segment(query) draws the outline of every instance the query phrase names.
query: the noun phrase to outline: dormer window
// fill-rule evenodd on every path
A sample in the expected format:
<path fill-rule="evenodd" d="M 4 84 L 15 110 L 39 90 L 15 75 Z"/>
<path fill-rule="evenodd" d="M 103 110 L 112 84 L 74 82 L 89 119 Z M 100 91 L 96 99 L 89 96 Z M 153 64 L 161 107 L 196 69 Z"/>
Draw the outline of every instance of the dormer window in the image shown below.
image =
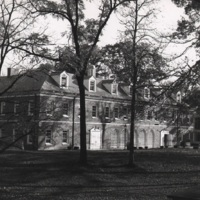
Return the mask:
<path fill-rule="evenodd" d="M 181 91 L 177 92 L 176 97 L 176 101 L 177 103 L 181 103 L 181 92 L 179 92 Z"/>
<path fill-rule="evenodd" d="M 145 99 L 149 99 L 150 97 L 150 89 L 148 88 L 144 88 L 144 97 Z"/>
<path fill-rule="evenodd" d="M 60 76 L 60 87 L 64 88 L 68 88 L 69 77 L 68 76 L 64 71 Z"/>
<path fill-rule="evenodd" d="M 118 92 L 118 85 L 116 84 L 112 84 L 112 89 L 111 87 L 112 93 L 113 94 L 117 94 Z"/>
<path fill-rule="evenodd" d="M 96 81 L 92 79 L 92 80 L 89 81 L 89 91 L 92 92 L 96 92 Z"/>

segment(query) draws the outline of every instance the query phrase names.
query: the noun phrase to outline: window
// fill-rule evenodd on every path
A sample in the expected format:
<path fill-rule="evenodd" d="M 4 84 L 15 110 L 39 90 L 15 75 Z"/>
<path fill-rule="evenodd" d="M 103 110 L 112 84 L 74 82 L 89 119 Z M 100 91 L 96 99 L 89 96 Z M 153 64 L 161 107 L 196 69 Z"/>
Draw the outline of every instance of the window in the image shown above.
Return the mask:
<path fill-rule="evenodd" d="M 95 92 L 96 88 L 95 87 L 95 80 L 90 80 L 89 84 L 90 82 L 89 87 L 89 91 L 91 92 Z"/>
<path fill-rule="evenodd" d="M 114 109 L 114 118 L 117 119 L 119 118 L 119 109 L 120 108 L 116 107 Z"/>
<path fill-rule="evenodd" d="M 19 114 L 19 102 L 15 102 L 14 105 L 14 114 L 17 115 Z"/>
<path fill-rule="evenodd" d="M 97 107 L 96 106 L 92 106 L 92 117 L 97 117 Z"/>
<path fill-rule="evenodd" d="M 144 88 L 144 98 L 149 99 L 150 97 L 150 92 L 149 88 Z"/>
<path fill-rule="evenodd" d="M 176 97 L 176 99 L 177 103 L 181 103 L 181 92 L 179 92 L 181 91 L 177 92 Z"/>
<path fill-rule="evenodd" d="M 63 131 L 63 136 L 62 143 L 68 143 L 69 141 L 69 131 L 67 130 L 68 131 Z"/>
<path fill-rule="evenodd" d="M 67 87 L 67 77 L 66 76 L 62 76 L 61 79 L 61 87 Z"/>
<path fill-rule="evenodd" d="M 17 129 L 13 129 L 13 143 L 17 138 Z"/>
<path fill-rule="evenodd" d="M 123 108 L 123 112 L 124 118 L 122 119 L 127 120 L 128 118 L 128 108 L 126 107 Z"/>
<path fill-rule="evenodd" d="M 65 73 L 67 72 L 63 72 L 60 76 L 60 87 L 63 88 L 68 88 L 69 82 L 69 76 Z"/>
<path fill-rule="evenodd" d="M 46 136 L 45 140 L 46 144 L 51 144 L 52 140 L 51 130 L 47 130 L 46 132 Z"/>
<path fill-rule="evenodd" d="M 78 116 L 80 119 L 80 105 L 78 108 Z"/>
<path fill-rule="evenodd" d="M 34 104 L 31 100 L 28 104 L 28 115 L 31 116 L 34 114 Z"/>
<path fill-rule="evenodd" d="M 105 117 L 108 118 L 110 117 L 110 111 L 109 107 L 106 107 L 105 110 Z"/>
<path fill-rule="evenodd" d="M 5 102 L 1 102 L 0 105 L 0 115 L 4 115 L 5 113 L 5 104 L 6 106 Z"/>
<path fill-rule="evenodd" d="M 46 113 L 48 116 L 52 116 L 55 108 L 55 102 L 53 101 L 49 102 L 48 101 L 46 109 Z"/>
<path fill-rule="evenodd" d="M 32 144 L 33 142 L 33 137 L 30 133 L 28 136 L 27 134 L 27 144 Z"/>
<path fill-rule="evenodd" d="M 118 85 L 116 84 L 112 84 L 112 94 L 117 94 Z"/>
<path fill-rule="evenodd" d="M 64 103 L 63 106 L 63 114 L 64 116 L 68 116 L 69 114 L 69 104 L 68 103 Z"/>
<path fill-rule="evenodd" d="M 131 86 L 129 86 L 129 95 L 132 96 L 132 91 L 133 93 L 132 89 L 133 91 L 133 87 Z"/>
<path fill-rule="evenodd" d="M 153 112 L 151 111 L 147 111 L 147 119 L 149 119 L 149 120 L 153 118 Z"/>

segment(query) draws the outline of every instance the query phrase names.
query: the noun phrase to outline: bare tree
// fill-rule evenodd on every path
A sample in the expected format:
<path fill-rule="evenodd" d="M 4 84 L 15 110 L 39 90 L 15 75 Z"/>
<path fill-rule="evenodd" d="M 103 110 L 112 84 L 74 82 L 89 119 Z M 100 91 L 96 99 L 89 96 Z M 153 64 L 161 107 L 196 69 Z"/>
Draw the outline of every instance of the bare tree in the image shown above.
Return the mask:
<path fill-rule="evenodd" d="M 80 96 L 80 144 L 81 148 L 80 153 L 80 160 L 81 164 L 87 164 L 86 135 L 86 129 L 85 106 L 85 97 L 84 78 L 87 69 L 90 64 L 90 59 L 93 54 L 102 34 L 105 27 L 112 13 L 120 6 L 126 6 L 131 0 L 112 0 L 114 1 L 104 0 L 99 3 L 99 11 L 98 19 L 85 19 L 84 12 L 85 6 L 83 0 L 63 0 L 59 3 L 55 1 L 43 0 L 29 0 L 30 4 L 35 10 L 31 12 L 39 13 L 42 15 L 47 15 L 49 14 L 58 18 L 66 21 L 70 28 L 70 33 L 72 41 L 70 46 L 68 45 L 68 41 L 66 41 L 65 51 L 62 49 L 60 49 L 60 57 L 62 62 L 68 63 L 66 66 L 68 70 L 71 69 L 75 73 L 79 88 Z"/>
<path fill-rule="evenodd" d="M 129 166 L 134 166 L 134 136 L 136 113 L 136 95 L 138 91 L 141 87 L 141 82 L 140 78 L 142 78 L 141 73 L 142 75 L 145 67 L 147 71 L 152 67 L 151 61 L 153 61 L 155 55 L 159 56 L 160 42 L 152 25 L 154 19 L 156 14 L 155 4 L 155 0 L 135 0 L 126 10 L 122 12 L 123 19 L 121 24 L 124 24 L 125 28 L 124 34 L 122 35 L 125 41 L 130 43 L 130 52 L 131 50 L 130 58 L 131 58 L 129 63 L 130 71 L 130 84 L 132 84 L 132 90 L 131 111 L 131 115 L 130 138 L 130 145 L 129 162 Z M 142 86 L 148 86 L 149 82 L 143 82 Z M 151 77 L 151 73 L 149 73 L 149 81 L 154 79 Z M 164 64 L 163 68 L 160 68 L 160 73 L 167 64 L 161 63 Z M 166 74 L 162 76 L 161 80 L 167 77 Z M 143 62 L 147 58 L 148 62 Z M 154 55 L 153 52 L 158 52 Z"/>

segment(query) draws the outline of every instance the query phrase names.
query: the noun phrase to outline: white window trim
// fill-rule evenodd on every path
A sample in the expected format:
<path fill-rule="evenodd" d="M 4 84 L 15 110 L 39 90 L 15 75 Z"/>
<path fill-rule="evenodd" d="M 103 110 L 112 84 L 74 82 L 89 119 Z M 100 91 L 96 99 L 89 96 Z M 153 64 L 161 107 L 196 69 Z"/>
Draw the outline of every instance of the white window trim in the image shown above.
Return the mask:
<path fill-rule="evenodd" d="M 95 79 L 91 79 L 90 81 L 89 79 L 89 92 L 96 92 L 96 80 Z M 91 83 L 92 82 L 94 82 L 94 90 L 92 90 L 90 89 Z"/>
<path fill-rule="evenodd" d="M 63 88 L 68 89 L 69 85 L 69 76 L 66 72 L 62 72 L 60 75 L 60 87 Z M 66 86 L 62 86 L 62 78 L 63 76 L 67 78 Z"/>
<path fill-rule="evenodd" d="M 114 107 L 114 117 L 115 119 L 119 119 L 119 111 L 119 107 Z M 118 111 L 117 112 L 118 116 L 116 118 L 115 115 L 115 109 L 117 109 Z"/>
<path fill-rule="evenodd" d="M 93 105 L 92 108 L 92 118 L 97 118 L 97 106 L 95 105 Z M 93 107 L 95 107 L 95 113 L 96 115 L 94 117 L 93 114 Z"/>
<path fill-rule="evenodd" d="M 181 103 L 182 99 L 182 96 L 180 91 L 179 90 L 176 94 L 176 101 L 177 103 Z"/>
<path fill-rule="evenodd" d="M 48 145 L 52 145 L 52 131 L 50 130 L 46 130 L 45 134 L 45 144 Z M 50 142 L 48 142 L 46 141 L 47 139 L 47 132 L 50 131 L 51 135 Z"/>
<path fill-rule="evenodd" d="M 69 143 L 67 142 L 63 142 L 63 135 L 65 131 L 67 133 L 67 137 L 66 140 L 68 140 L 68 138 L 69 130 L 64 130 L 62 133 L 62 144 L 64 144 L 64 145 Z"/>
<path fill-rule="evenodd" d="M 108 118 L 107 116 L 104 118 L 109 119 L 110 119 L 110 107 L 106 106 L 108 107 L 105 107 L 105 116 L 106 114 L 106 108 L 108 108 Z"/>
<path fill-rule="evenodd" d="M 118 95 L 118 84 L 114 83 L 111 85 L 111 94 L 116 95 Z M 113 93 L 113 90 L 115 84 L 116 86 L 116 93 Z"/>
<path fill-rule="evenodd" d="M 69 103 L 63 103 L 63 112 L 64 110 L 64 104 L 67 104 L 68 114 L 63 114 L 63 118 L 64 117 L 68 118 L 69 116 Z"/>

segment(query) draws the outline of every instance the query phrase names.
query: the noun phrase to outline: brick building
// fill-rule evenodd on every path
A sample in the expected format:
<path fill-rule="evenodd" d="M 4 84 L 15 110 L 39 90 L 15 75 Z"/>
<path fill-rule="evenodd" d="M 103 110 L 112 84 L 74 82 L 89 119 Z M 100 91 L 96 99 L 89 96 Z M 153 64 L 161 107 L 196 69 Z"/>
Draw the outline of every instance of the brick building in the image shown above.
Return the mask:
<path fill-rule="evenodd" d="M 3 93 L 0 97 L 0 145 L 3 147 L 10 143 L 15 142 L 14 146 L 21 148 L 28 149 L 42 150 L 47 149 L 64 149 L 74 147 L 79 147 L 80 131 L 80 117 L 79 92 L 77 83 L 74 75 L 65 71 L 53 72 L 50 73 L 44 70 L 35 70 L 27 72 L 19 78 L 19 75 L 12 75 L 8 72 L 8 76 L 0 77 L 0 93 Z M 130 103 L 131 97 L 129 84 L 119 83 L 111 76 L 106 79 L 102 77 L 96 77 L 96 68 L 90 68 L 87 75 L 84 80 L 86 95 L 86 105 L 87 149 L 126 149 L 129 142 L 130 116 Z M 161 144 L 162 130 L 167 130 L 167 125 L 156 118 L 155 109 L 149 106 L 149 100 L 151 97 L 151 92 L 149 88 L 144 88 L 137 97 L 137 117 L 134 146 L 139 147 L 158 148 Z M 16 83 L 9 89 L 8 89 L 11 84 Z M 3 92 L 6 88 L 7 92 Z"/>

